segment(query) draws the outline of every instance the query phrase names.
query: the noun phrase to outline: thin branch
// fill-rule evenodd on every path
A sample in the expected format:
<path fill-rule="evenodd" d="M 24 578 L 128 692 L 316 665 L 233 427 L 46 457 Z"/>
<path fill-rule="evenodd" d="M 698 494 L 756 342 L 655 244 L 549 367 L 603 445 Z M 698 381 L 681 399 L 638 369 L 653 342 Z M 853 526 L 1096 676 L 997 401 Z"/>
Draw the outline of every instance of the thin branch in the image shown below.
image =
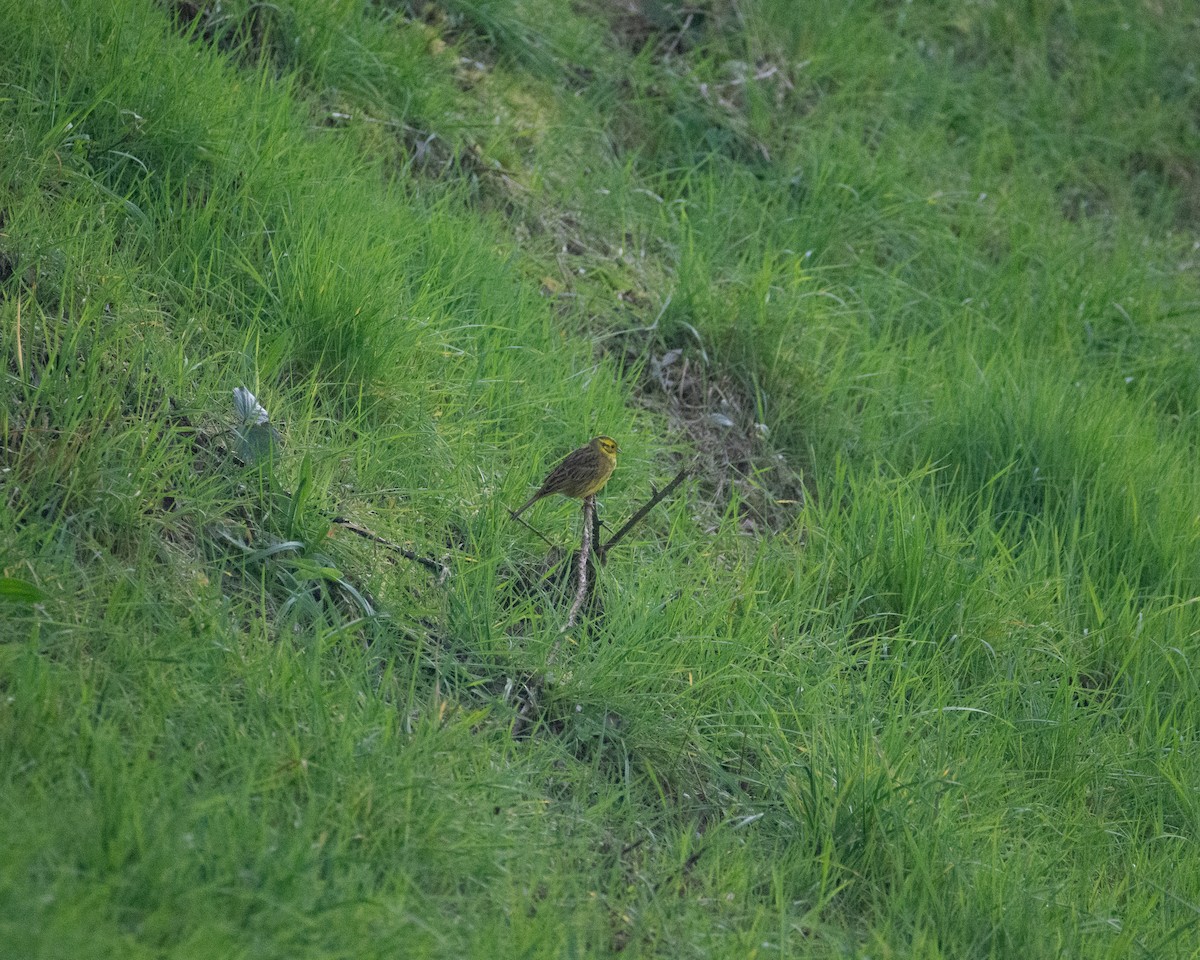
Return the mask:
<path fill-rule="evenodd" d="M 531 525 L 510 508 L 507 509 L 512 519 L 520 523 L 536 534 L 540 538 L 549 546 L 553 549 L 556 545 L 536 528 Z"/>
<path fill-rule="evenodd" d="M 658 882 L 651 884 L 651 889 L 656 893 L 676 878 L 681 883 L 686 880 L 691 871 L 707 850 L 707 846 L 702 846 L 695 850 L 682 865 L 672 870 Z"/>
<path fill-rule="evenodd" d="M 409 549 L 394 543 L 382 537 L 365 527 L 346 518 L 336 517 L 332 522 L 354 533 L 359 536 L 377 543 L 424 567 L 437 574 L 439 584 L 444 582 L 449 576 L 450 572 L 448 567 L 431 558 L 420 555 Z"/>
<path fill-rule="evenodd" d="M 518 708 L 512 728 L 512 735 L 514 739 L 522 738 L 535 721 L 539 706 L 538 700 L 544 683 L 544 678 L 539 675 L 532 678 L 525 685 L 525 699 Z"/>
<path fill-rule="evenodd" d="M 624 336 L 632 334 L 653 332 L 657 329 L 661 319 L 671 305 L 673 294 L 669 294 L 652 324 L 648 326 L 630 328 L 599 335 L 592 339 L 596 342 L 618 336 Z M 646 190 L 637 192 L 647 193 L 661 203 L 664 202 L 663 198 Z"/>
<path fill-rule="evenodd" d="M 603 561 L 608 550 L 614 546 L 627 534 L 659 503 L 677 488 L 687 478 L 689 471 L 684 467 L 677 474 L 671 482 L 659 492 L 652 487 L 653 493 L 651 499 L 638 510 L 607 542 L 598 546 L 597 553 Z"/>

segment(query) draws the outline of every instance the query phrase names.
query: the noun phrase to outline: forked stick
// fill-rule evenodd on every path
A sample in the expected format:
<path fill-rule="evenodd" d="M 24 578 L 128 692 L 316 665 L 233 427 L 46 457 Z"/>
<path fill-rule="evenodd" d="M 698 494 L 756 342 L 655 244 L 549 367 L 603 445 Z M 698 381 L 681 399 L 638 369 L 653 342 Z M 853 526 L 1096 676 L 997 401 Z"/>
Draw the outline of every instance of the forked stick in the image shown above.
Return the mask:
<path fill-rule="evenodd" d="M 570 610 L 565 629 L 569 629 L 575 625 L 579 613 L 586 599 L 588 591 L 588 563 L 591 551 L 593 535 L 593 518 L 595 510 L 594 496 L 588 496 L 583 499 L 583 518 L 581 544 L 578 561 L 577 588 L 575 599 Z"/>

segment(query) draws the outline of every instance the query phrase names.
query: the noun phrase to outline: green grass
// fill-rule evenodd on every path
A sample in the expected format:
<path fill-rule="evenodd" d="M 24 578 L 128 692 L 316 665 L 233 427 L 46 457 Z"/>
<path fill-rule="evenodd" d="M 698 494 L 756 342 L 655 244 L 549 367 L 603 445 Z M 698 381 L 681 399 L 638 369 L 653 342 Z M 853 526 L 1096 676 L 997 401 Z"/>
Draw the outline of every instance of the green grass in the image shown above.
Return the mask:
<path fill-rule="evenodd" d="M 0 466 L 0 934 L 15 957 L 1193 957 L 1200 924 L 1200 650 L 1200 309 L 1199 22 L 1188 4 L 713 3 L 496 1 L 0 4 L 0 332 L 4 350 Z M 598 575 L 603 606 L 564 637 L 568 596 L 540 576 L 547 546 L 507 516 L 559 456 L 599 431 L 616 436 L 625 453 L 601 503 L 611 530 L 686 463 L 694 476 L 614 551 Z M 242 463 L 230 391 L 242 385 L 259 396 L 282 437 L 270 457 Z M 547 500 L 528 518 L 564 549 L 578 536 L 575 506 Z M 340 515 L 449 568 L 445 579 L 331 524 Z"/>

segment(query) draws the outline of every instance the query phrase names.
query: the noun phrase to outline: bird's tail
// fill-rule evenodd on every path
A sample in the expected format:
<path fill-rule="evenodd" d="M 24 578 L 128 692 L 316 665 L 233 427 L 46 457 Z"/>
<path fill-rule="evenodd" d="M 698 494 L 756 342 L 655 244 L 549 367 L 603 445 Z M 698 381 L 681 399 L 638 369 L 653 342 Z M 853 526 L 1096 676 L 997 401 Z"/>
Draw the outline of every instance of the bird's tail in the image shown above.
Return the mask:
<path fill-rule="evenodd" d="M 519 518 L 521 514 L 531 506 L 539 499 L 544 496 L 543 492 L 539 491 L 524 504 L 521 507 L 514 511 L 510 511 L 514 519 Z"/>

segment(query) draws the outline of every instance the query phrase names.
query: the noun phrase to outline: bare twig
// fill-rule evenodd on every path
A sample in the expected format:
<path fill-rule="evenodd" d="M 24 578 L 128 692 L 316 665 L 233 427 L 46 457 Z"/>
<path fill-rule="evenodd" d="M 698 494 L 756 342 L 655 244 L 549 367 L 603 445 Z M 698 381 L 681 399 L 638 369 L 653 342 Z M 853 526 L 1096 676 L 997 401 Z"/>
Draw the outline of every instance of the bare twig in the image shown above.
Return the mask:
<path fill-rule="evenodd" d="M 682 884 L 687 878 L 691 871 L 706 851 L 708 847 L 700 847 L 693 852 L 682 865 L 671 871 L 658 882 L 651 885 L 651 889 L 657 892 L 662 889 L 673 880 L 677 880 Z"/>
<path fill-rule="evenodd" d="M 535 676 L 525 683 L 525 699 L 518 709 L 512 728 L 512 736 L 516 739 L 522 738 L 532 726 L 538 713 L 539 705 L 538 700 L 545 679 L 540 676 Z"/>
<path fill-rule="evenodd" d="M 531 525 L 509 507 L 508 511 L 512 519 L 520 523 L 536 534 L 540 538 L 553 549 L 556 545 L 536 528 Z"/>
<path fill-rule="evenodd" d="M 575 625 L 578 615 L 587 597 L 588 591 L 588 563 L 591 551 L 593 535 L 593 519 L 595 508 L 595 496 L 588 496 L 583 499 L 583 516 L 581 544 L 578 561 L 577 584 L 576 596 L 569 613 L 565 629 L 569 629 Z"/>
<path fill-rule="evenodd" d="M 448 567 L 429 557 L 422 556 L 409 549 L 389 541 L 363 526 L 346 518 L 338 517 L 333 519 L 333 523 L 343 527 L 359 536 L 382 545 L 406 558 L 423 566 L 437 574 L 439 584 L 444 582 L 449 576 L 450 572 Z"/>
<path fill-rule="evenodd" d="M 607 551 L 614 546 L 627 534 L 660 502 L 665 498 L 687 478 L 688 472 L 687 468 L 682 468 L 671 482 L 660 491 L 652 488 L 653 494 L 650 500 L 645 504 L 605 543 L 598 546 L 596 551 L 602 562 L 605 558 Z"/>
<path fill-rule="evenodd" d="M 593 511 L 592 521 L 591 525 L 592 529 L 592 541 L 597 554 L 601 543 L 601 532 L 602 522 L 599 516 L 598 509 Z"/>
<path fill-rule="evenodd" d="M 667 297 L 653 323 L 649 326 L 630 328 L 599 335 L 593 338 L 595 343 L 612 337 L 654 332 L 658 327 L 660 321 L 670 305 L 673 297 L 670 293 Z M 661 203 L 664 199 L 654 194 L 649 194 Z M 634 191 L 638 192 L 651 193 L 648 191 Z"/>

